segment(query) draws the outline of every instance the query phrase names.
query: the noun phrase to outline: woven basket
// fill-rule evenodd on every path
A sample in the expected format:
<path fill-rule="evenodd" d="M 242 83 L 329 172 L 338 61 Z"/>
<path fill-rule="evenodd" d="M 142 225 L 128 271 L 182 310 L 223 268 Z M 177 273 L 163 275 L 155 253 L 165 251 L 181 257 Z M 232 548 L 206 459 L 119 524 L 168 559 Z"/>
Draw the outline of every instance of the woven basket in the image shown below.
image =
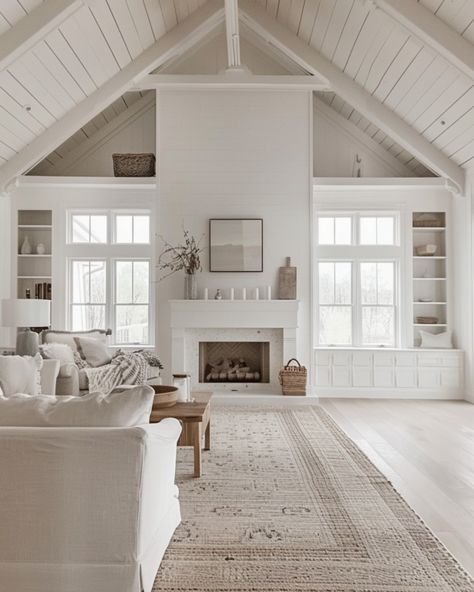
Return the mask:
<path fill-rule="evenodd" d="M 279 372 L 279 381 L 282 387 L 282 391 L 283 395 L 306 395 L 307 368 L 303 366 L 294 358 L 291 358 L 288 362 Z M 296 363 L 296 365 L 291 365 L 292 361 Z"/>
<path fill-rule="evenodd" d="M 117 177 L 151 177 L 155 176 L 155 155 L 151 153 L 116 153 L 112 155 L 113 160 L 114 176 Z"/>
<path fill-rule="evenodd" d="M 438 317 L 430 316 L 417 316 L 416 319 L 416 323 L 419 324 L 438 324 Z"/>

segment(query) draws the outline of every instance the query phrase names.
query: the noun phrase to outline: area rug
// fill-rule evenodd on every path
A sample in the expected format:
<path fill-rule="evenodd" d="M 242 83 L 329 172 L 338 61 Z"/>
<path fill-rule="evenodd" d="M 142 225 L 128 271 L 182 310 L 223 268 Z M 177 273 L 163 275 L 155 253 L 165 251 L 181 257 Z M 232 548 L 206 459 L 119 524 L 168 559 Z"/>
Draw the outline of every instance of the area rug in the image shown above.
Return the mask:
<path fill-rule="evenodd" d="M 203 477 L 192 480 L 192 449 L 179 449 L 177 472 L 181 498 L 183 519 L 163 560 L 153 588 L 155 592 L 251 591 L 378 592 L 474 592 L 474 583 L 379 471 L 323 410 L 317 406 L 267 407 L 218 406 L 213 410 L 212 451 L 204 452 Z"/>

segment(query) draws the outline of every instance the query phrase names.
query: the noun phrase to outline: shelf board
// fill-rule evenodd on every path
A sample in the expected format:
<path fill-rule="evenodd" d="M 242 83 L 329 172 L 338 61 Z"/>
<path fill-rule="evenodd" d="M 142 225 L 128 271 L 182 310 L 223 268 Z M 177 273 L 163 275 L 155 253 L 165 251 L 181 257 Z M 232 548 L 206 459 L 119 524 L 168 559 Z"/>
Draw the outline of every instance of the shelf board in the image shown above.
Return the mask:
<path fill-rule="evenodd" d="M 50 254 L 19 254 L 16 256 L 26 258 L 49 258 L 53 256 Z"/>
<path fill-rule="evenodd" d="M 447 305 L 447 302 L 435 301 L 423 302 L 417 301 L 413 301 L 413 304 L 420 305 Z"/>
<path fill-rule="evenodd" d="M 413 231 L 428 232 L 442 232 L 446 230 L 446 227 L 412 227 L 413 229 Z"/>
<path fill-rule="evenodd" d="M 19 280 L 26 279 L 51 279 L 52 276 L 17 276 L 18 281 Z"/>
<path fill-rule="evenodd" d="M 413 258 L 419 260 L 419 259 L 430 260 L 446 260 L 446 256 L 422 256 L 414 255 Z"/>
<path fill-rule="evenodd" d="M 18 228 L 21 229 L 30 229 L 45 230 L 52 229 L 52 225 L 47 225 L 37 224 L 39 225 L 33 224 L 29 224 L 31 225 L 18 225 Z"/>
<path fill-rule="evenodd" d="M 416 281 L 446 281 L 447 278 L 435 277 L 413 277 L 413 280 Z"/>
<path fill-rule="evenodd" d="M 446 327 L 447 325 L 448 324 L 442 323 L 429 324 L 425 323 L 414 323 L 413 326 L 418 327 Z"/>

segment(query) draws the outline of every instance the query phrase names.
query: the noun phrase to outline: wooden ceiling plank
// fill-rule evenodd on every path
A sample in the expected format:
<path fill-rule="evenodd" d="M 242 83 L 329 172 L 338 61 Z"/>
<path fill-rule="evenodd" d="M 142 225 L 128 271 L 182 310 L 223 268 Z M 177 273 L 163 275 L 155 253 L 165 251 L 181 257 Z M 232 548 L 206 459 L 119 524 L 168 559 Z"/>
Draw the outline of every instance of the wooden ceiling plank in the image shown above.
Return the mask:
<path fill-rule="evenodd" d="M 155 42 L 155 38 L 147 12 L 143 0 L 126 0 L 138 34 L 141 42 L 142 48 L 145 49 L 150 46 Z"/>
<path fill-rule="evenodd" d="M 305 0 L 293 0 L 291 4 L 291 11 L 289 16 L 288 25 L 289 29 L 296 33 L 298 32 L 302 18 L 303 8 L 305 4 Z"/>
<path fill-rule="evenodd" d="M 398 142 L 417 159 L 441 176 L 451 180 L 460 192 L 464 193 L 465 176 L 464 171 L 447 157 L 437 148 L 431 144 L 395 113 L 382 104 L 316 51 L 307 45 L 292 33 L 266 14 L 258 5 L 247 0 L 240 0 L 240 8 L 242 17 L 250 28 L 252 28 L 265 39 L 288 54 L 291 58 L 310 71 L 323 77 L 329 82 L 332 90 L 340 97 L 351 104 L 375 125 Z"/>
<path fill-rule="evenodd" d="M 375 91 L 388 70 L 393 63 L 397 59 L 400 52 L 408 40 L 409 36 L 404 30 L 394 28 L 377 54 L 372 64 L 366 80 L 363 84 L 364 88 L 372 95 Z"/>
<path fill-rule="evenodd" d="M 452 155 L 453 160 L 463 166 L 465 165 L 467 161 L 471 160 L 474 155 L 474 139 L 467 144 L 462 148 Z"/>
<path fill-rule="evenodd" d="M 331 61 L 342 70 L 345 70 L 354 49 L 362 34 L 362 30 L 369 17 L 369 10 L 359 2 L 354 2 L 343 33 L 338 41 L 336 50 Z"/>
<path fill-rule="evenodd" d="M 73 15 L 82 5 L 82 0 L 46 0 L 31 12 L 19 20 L 12 28 L 1 35 L 0 40 L 0 70 L 4 70 L 43 39 L 50 32 L 55 29 L 62 23 Z"/>
<path fill-rule="evenodd" d="M 373 93 L 374 96 L 384 103 L 389 94 L 397 85 L 407 70 L 421 51 L 422 47 L 415 39 L 409 38 L 400 51 L 387 69 Z"/>
<path fill-rule="evenodd" d="M 173 0 L 160 0 L 160 4 L 165 24 L 168 32 L 169 31 L 178 24 L 175 5 Z"/>
<path fill-rule="evenodd" d="M 465 116 L 472 112 L 474 103 L 474 87 L 471 87 L 466 93 L 459 98 L 440 114 L 434 122 L 428 127 L 423 130 L 423 134 L 428 140 L 433 141 L 445 133 L 448 133 L 451 128 L 456 125 L 461 127 L 463 120 L 466 124 Z"/>
<path fill-rule="evenodd" d="M 42 104 L 11 75 L 8 71 L 0 72 L 0 86 L 8 95 L 16 100 L 20 104 L 23 109 L 25 114 L 24 117 L 26 121 L 29 118 L 35 119 L 45 128 L 52 124 L 56 121 L 50 112 L 46 110 Z M 27 112 L 26 107 L 31 107 Z"/>
<path fill-rule="evenodd" d="M 30 131 L 36 136 L 43 132 L 46 127 L 29 114 L 22 106 L 6 92 L 0 87 L 0 103 L 3 107 L 8 112 L 19 121 Z"/>
<path fill-rule="evenodd" d="M 474 80 L 474 52 L 470 43 L 444 22 L 421 4 L 412 0 L 375 0 L 378 7 L 388 14 L 426 44 L 430 46 L 467 76 Z"/>
<path fill-rule="evenodd" d="M 313 29 L 310 41 L 310 45 L 315 49 L 320 50 L 322 46 L 333 12 L 337 3 L 333 0 L 321 0 L 320 3 L 316 20 Z"/>
<path fill-rule="evenodd" d="M 300 38 L 307 43 L 311 42 L 310 41 L 313 29 L 317 15 L 320 3 L 320 0 L 306 0 L 304 5 L 299 28 L 297 33 Z"/>
<path fill-rule="evenodd" d="M 102 33 L 115 57 L 120 68 L 125 67 L 131 60 L 131 56 L 129 51 L 107 2 L 98 2 L 90 4 L 90 9 L 100 28 Z"/>
<path fill-rule="evenodd" d="M 10 24 L 12 26 L 26 16 L 26 12 L 20 3 L 16 0 L 2 0 L 1 7 L 1 12 L 5 18 Z"/>
<path fill-rule="evenodd" d="M 107 2 L 125 42 L 132 59 L 137 58 L 143 50 L 142 44 L 131 16 L 126 0 L 107 0 Z"/>
<path fill-rule="evenodd" d="M 347 22 L 349 18 L 354 5 L 354 0 L 349 1 L 345 0 L 337 0 L 336 4 L 331 17 L 323 42 L 320 52 L 332 61 L 337 47 L 343 33 L 345 34 Z"/>
<path fill-rule="evenodd" d="M 166 33 L 166 27 L 161 9 L 158 0 L 144 0 L 148 16 L 152 27 L 155 40 L 157 40 Z M 196 9 L 198 8 L 196 5 Z"/>
<path fill-rule="evenodd" d="M 52 125 L 40 136 L 34 140 L 0 169 L 0 185 L 4 186 L 17 176 L 28 170 L 83 126 L 92 118 L 121 96 L 138 80 L 175 55 L 185 51 L 201 40 L 223 22 L 223 7 L 220 0 L 210 0 L 179 25 L 169 32 L 132 62 L 105 82 L 102 87 L 73 108 L 57 122 Z"/>

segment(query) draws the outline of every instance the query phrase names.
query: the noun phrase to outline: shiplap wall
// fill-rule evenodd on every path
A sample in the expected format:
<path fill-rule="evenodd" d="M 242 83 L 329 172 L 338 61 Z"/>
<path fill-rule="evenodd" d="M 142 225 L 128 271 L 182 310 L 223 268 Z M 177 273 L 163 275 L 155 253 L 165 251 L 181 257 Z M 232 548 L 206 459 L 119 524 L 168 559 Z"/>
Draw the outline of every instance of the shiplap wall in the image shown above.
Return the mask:
<path fill-rule="evenodd" d="M 11 259 L 10 255 L 11 247 L 11 196 L 0 194 L 0 299 L 9 298 L 10 294 Z M 1 315 L 0 310 L 0 347 L 9 344 L 11 330 L 2 328 Z"/>
<path fill-rule="evenodd" d="M 264 273 L 208 273 L 208 251 L 203 255 L 204 271 L 199 276 L 200 287 L 208 286 L 212 297 L 217 288 L 263 286 L 271 284 L 276 295 L 278 266 L 284 265 L 286 256 L 291 256 L 298 269 L 298 297 L 302 303 L 299 340 L 299 351 L 303 362 L 309 364 L 310 290 L 310 243 L 311 113 L 311 96 L 306 92 L 213 92 L 199 91 L 191 92 L 167 91 L 158 96 L 159 211 L 158 218 L 159 232 L 170 242 L 180 241 L 182 225 L 198 237 L 205 233 L 204 246 L 208 239 L 208 219 L 215 217 L 261 217 L 264 221 Z M 178 274 L 158 284 L 157 327 L 158 351 L 169 369 L 170 336 L 168 299 L 183 298 L 183 274 Z"/>

